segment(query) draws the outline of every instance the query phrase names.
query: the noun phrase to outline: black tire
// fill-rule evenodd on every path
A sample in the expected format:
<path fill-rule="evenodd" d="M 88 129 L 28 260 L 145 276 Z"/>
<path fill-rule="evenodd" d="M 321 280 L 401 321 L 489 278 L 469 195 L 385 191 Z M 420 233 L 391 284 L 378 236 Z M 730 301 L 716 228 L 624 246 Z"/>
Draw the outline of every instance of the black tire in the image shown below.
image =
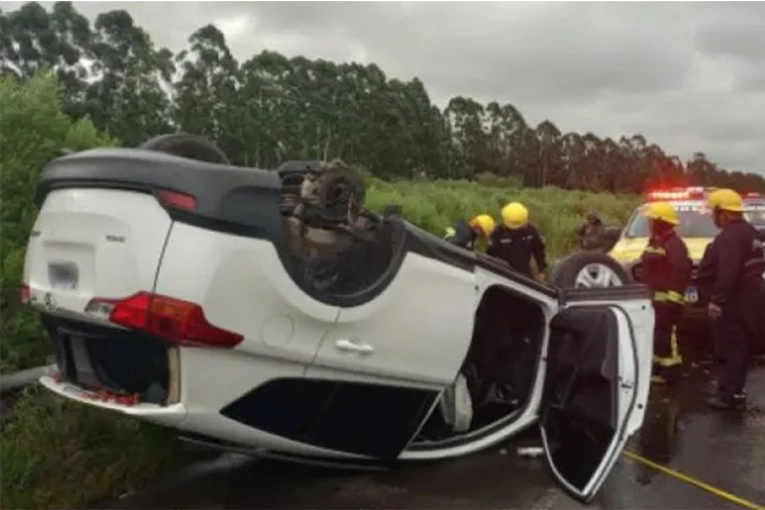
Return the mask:
<path fill-rule="evenodd" d="M 217 164 L 230 165 L 231 163 L 223 151 L 214 143 L 202 136 L 194 135 L 183 133 L 163 135 L 151 139 L 141 144 L 138 148 L 146 150 L 152 150 L 190 159 Z"/>
<path fill-rule="evenodd" d="M 577 278 L 582 270 L 591 265 L 596 264 L 603 265 L 612 271 L 621 282 L 622 286 L 633 282 L 627 271 L 612 258 L 606 254 L 594 251 L 582 251 L 571 254 L 560 261 L 554 266 L 551 277 L 551 283 L 560 288 L 573 288 L 576 286 Z"/>

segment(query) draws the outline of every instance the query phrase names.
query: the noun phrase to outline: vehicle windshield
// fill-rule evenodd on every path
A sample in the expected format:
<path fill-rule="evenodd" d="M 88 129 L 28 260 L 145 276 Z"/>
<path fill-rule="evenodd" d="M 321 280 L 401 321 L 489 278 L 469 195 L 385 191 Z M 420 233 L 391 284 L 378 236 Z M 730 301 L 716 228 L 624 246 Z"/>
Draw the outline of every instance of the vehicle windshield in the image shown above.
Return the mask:
<path fill-rule="evenodd" d="M 683 238 L 711 238 L 715 237 L 718 231 L 713 222 L 712 215 L 700 204 L 673 204 L 678 214 L 679 220 L 679 224 L 677 228 L 678 235 Z M 625 230 L 624 238 L 643 238 L 650 237 L 648 219 L 641 214 L 647 205 L 643 205 L 637 212 L 630 223 Z"/>
<path fill-rule="evenodd" d="M 754 226 L 759 229 L 765 228 L 765 203 L 761 204 L 745 205 L 744 215 L 748 222 Z"/>

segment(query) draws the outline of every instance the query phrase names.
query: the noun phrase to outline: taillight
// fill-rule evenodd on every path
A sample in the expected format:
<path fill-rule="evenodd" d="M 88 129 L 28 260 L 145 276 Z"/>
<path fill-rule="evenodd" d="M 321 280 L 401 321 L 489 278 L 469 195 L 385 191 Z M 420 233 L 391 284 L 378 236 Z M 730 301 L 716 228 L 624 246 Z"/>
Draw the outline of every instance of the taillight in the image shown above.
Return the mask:
<path fill-rule="evenodd" d="M 233 348 L 243 340 L 243 336 L 217 327 L 208 322 L 201 307 L 193 303 L 169 297 L 143 292 L 121 300 L 93 298 L 86 307 L 86 312 L 96 315 L 122 326 L 143 331 L 176 344 L 195 346 Z"/>
<path fill-rule="evenodd" d="M 167 190 L 158 190 L 156 193 L 156 197 L 163 206 L 184 211 L 191 212 L 195 210 L 196 206 L 196 200 L 194 196 L 178 192 Z"/>
<path fill-rule="evenodd" d="M 31 295 L 29 286 L 25 284 L 22 284 L 20 288 L 20 300 L 22 304 L 29 304 Z"/>

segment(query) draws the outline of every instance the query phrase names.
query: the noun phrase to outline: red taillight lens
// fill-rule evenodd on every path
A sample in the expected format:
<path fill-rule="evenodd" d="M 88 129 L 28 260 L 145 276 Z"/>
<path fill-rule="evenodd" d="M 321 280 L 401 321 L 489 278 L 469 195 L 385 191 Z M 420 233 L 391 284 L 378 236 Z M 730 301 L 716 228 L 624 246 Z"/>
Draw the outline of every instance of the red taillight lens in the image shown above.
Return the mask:
<path fill-rule="evenodd" d="M 148 293 L 142 292 L 122 300 L 109 303 L 111 309 L 105 307 L 104 312 L 108 312 L 108 318 L 111 322 L 134 329 L 149 330 L 149 320 L 152 296 Z"/>
<path fill-rule="evenodd" d="M 196 201 L 195 197 L 187 194 L 166 190 L 158 190 L 156 193 L 157 198 L 163 206 L 184 211 L 191 212 L 195 210 L 196 206 Z"/>
<path fill-rule="evenodd" d="M 22 284 L 20 288 L 20 300 L 22 304 L 29 304 L 31 295 L 29 286 L 24 284 Z"/>
<path fill-rule="evenodd" d="M 132 329 L 142 330 L 176 344 L 198 346 L 233 348 L 243 340 L 243 336 L 217 327 L 208 322 L 201 307 L 193 303 L 169 297 L 141 292 L 122 300 L 92 299 L 85 311 L 107 317 L 109 321 Z"/>

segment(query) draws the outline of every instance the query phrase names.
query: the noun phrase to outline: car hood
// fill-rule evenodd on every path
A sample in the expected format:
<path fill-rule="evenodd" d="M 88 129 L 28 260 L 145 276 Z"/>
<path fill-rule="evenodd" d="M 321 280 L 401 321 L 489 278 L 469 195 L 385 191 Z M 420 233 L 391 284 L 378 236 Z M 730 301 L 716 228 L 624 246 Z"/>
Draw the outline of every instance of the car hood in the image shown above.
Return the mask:
<path fill-rule="evenodd" d="M 609 254 L 620 263 L 625 264 L 631 263 L 639 259 L 648 242 L 648 238 L 622 238 L 614 246 Z M 690 258 L 696 263 L 700 261 L 708 244 L 712 242 L 712 238 L 685 238 L 683 240 L 688 249 Z"/>

